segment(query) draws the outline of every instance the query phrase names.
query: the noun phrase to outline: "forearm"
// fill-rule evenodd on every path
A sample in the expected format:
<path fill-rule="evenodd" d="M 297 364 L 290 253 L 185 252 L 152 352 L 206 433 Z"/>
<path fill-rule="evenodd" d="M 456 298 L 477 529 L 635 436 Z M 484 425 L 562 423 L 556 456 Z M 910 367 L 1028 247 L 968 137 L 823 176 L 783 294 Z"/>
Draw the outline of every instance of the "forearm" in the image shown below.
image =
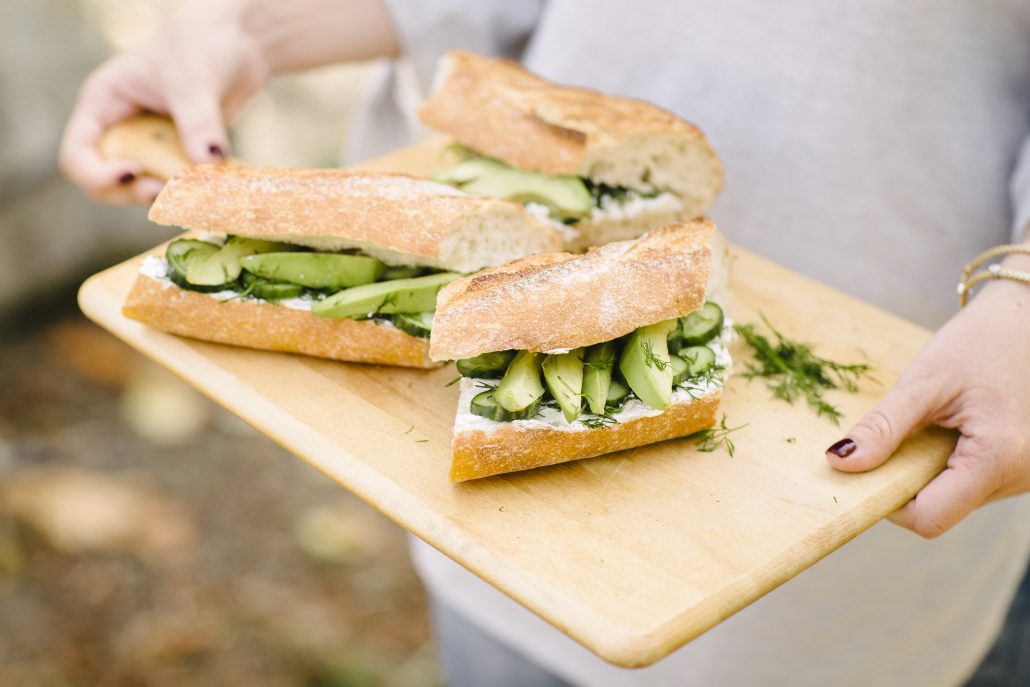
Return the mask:
<path fill-rule="evenodd" d="M 238 34 L 249 45 L 270 75 L 341 62 L 396 56 L 399 52 L 399 44 L 390 16 L 381 0 L 230 0 L 217 3 L 201 0 L 195 0 L 182 8 L 171 21 L 189 23 L 213 21 Z"/>

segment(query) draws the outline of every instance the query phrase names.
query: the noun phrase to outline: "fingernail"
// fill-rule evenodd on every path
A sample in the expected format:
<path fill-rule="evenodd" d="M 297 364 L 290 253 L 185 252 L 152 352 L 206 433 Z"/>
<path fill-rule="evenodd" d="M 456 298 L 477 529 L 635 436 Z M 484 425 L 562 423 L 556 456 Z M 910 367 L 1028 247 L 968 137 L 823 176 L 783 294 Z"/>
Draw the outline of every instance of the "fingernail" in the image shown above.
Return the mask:
<path fill-rule="evenodd" d="M 119 177 L 119 183 L 123 185 L 127 185 L 133 182 L 136 178 L 135 173 L 127 172 Z"/>
<path fill-rule="evenodd" d="M 225 154 L 223 148 L 217 144 L 213 143 L 208 146 L 209 153 L 214 156 L 224 158 Z"/>
<path fill-rule="evenodd" d="M 845 458 L 854 452 L 857 447 L 856 442 L 849 438 L 845 438 L 833 444 L 826 450 L 828 453 L 832 453 L 840 458 Z"/>

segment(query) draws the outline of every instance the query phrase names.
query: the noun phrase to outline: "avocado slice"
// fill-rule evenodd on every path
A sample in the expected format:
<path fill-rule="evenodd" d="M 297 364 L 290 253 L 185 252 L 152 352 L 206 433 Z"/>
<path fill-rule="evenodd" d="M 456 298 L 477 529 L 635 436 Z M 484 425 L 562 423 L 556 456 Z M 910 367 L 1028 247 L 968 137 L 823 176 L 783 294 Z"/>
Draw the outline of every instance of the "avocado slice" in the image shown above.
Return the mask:
<path fill-rule="evenodd" d="M 479 157 L 464 160 L 457 164 L 437 171 L 431 174 L 430 178 L 436 181 L 453 185 L 460 185 L 490 174 L 500 168 L 512 169 L 498 161 Z"/>
<path fill-rule="evenodd" d="M 592 196 L 581 178 L 573 176 L 554 176 L 514 169 L 498 161 L 485 158 L 474 158 L 433 174 L 434 179 L 458 186 L 465 192 L 475 195 L 483 195 L 509 199 L 521 203 L 535 202 L 545 205 L 561 218 L 575 219 L 589 215 L 592 208 Z"/>
<path fill-rule="evenodd" d="M 186 280 L 192 284 L 206 286 L 229 286 L 239 278 L 242 269 L 241 260 L 246 257 L 257 254 L 291 250 L 291 246 L 283 243 L 232 236 L 228 238 L 225 244 L 216 252 L 190 255 L 186 270 Z"/>
<path fill-rule="evenodd" d="M 641 401 L 657 410 L 663 410 L 669 406 L 671 401 L 674 371 L 670 361 L 667 343 L 667 336 L 678 324 L 678 320 L 669 320 L 636 329 L 626 340 L 619 363 L 619 368 L 628 385 Z"/>
<path fill-rule="evenodd" d="M 513 413 L 521 411 L 527 408 L 543 396 L 544 390 L 541 380 L 541 361 L 544 355 L 540 353 L 528 351 L 519 351 L 515 356 L 494 392 L 494 399 L 506 410 Z"/>
<path fill-rule="evenodd" d="M 591 412 L 599 415 L 604 414 L 609 389 L 612 382 L 612 374 L 615 366 L 617 349 L 615 340 L 587 347 L 584 357 L 584 366 L 582 392 Z"/>
<path fill-rule="evenodd" d="M 410 279 L 403 279 L 360 285 L 340 291 L 315 304 L 311 312 L 324 317 L 335 318 L 362 318 L 373 314 L 420 313 L 435 311 L 437 293 L 444 286 L 463 275 L 453 272 L 444 272 Z"/>
<path fill-rule="evenodd" d="M 241 275 L 242 294 L 250 297 L 270 301 L 275 301 L 300 297 L 304 291 L 304 287 L 294 284 L 270 281 L 245 271 Z"/>
<path fill-rule="evenodd" d="M 503 376 L 516 352 L 509 350 L 500 351 L 483 353 L 475 357 L 456 361 L 456 369 L 462 377 L 488 379 L 499 379 Z"/>
<path fill-rule="evenodd" d="M 630 393 L 628 386 L 616 379 L 612 379 L 607 394 L 605 412 L 613 409 L 618 410 L 624 405 Z"/>
<path fill-rule="evenodd" d="M 582 410 L 582 392 L 584 373 L 583 355 L 585 349 L 579 348 L 564 354 L 547 354 L 542 363 L 542 370 L 547 387 L 559 405 L 567 422 L 572 423 L 580 414 Z"/>
<path fill-rule="evenodd" d="M 273 252 L 247 256 L 241 260 L 242 267 L 255 275 L 271 280 L 296 284 L 310 288 L 336 290 L 374 282 L 384 273 L 386 266 L 378 259 L 366 256 L 332 253 Z"/>

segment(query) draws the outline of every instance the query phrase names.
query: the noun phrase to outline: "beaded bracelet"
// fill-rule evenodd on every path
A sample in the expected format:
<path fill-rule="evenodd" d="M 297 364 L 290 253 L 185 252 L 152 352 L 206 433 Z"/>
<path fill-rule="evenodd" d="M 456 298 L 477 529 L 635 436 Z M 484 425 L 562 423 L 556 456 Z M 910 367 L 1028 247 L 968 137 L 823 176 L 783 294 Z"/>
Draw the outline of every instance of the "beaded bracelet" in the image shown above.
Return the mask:
<path fill-rule="evenodd" d="M 961 307 L 966 306 L 970 294 L 974 286 L 986 280 L 1006 279 L 1023 283 L 1030 285 L 1030 273 L 1006 268 L 995 262 L 984 269 L 974 272 L 977 267 L 985 262 L 1004 255 L 1015 254 L 1025 254 L 1030 255 L 1030 245 L 1024 244 L 1008 244 L 995 247 L 986 251 L 965 266 L 957 290 Z"/>

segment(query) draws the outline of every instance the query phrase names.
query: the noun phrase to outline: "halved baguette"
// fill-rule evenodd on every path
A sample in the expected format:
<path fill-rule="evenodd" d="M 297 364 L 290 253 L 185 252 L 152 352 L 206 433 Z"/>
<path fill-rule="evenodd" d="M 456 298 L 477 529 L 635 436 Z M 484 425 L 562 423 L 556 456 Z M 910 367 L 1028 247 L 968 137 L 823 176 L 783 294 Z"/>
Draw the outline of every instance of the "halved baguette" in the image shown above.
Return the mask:
<path fill-rule="evenodd" d="M 168 182 L 149 211 L 150 221 L 196 230 L 284 241 L 327 251 L 358 249 L 391 265 L 423 266 L 466 272 L 538 252 L 557 249 L 562 245 L 554 231 L 538 223 L 517 203 L 466 194 L 446 185 L 405 175 L 330 169 L 288 169 L 235 166 L 201 165 L 184 169 Z"/>
<path fill-rule="evenodd" d="M 439 366 L 428 358 L 428 340 L 412 336 L 394 327 L 368 320 L 329 319 L 269 302 L 246 299 L 220 300 L 208 294 L 182 289 L 169 282 L 139 273 L 122 309 L 125 316 L 170 333 L 197 339 L 264 350 L 290 352 L 338 360 L 422 368 Z"/>
<path fill-rule="evenodd" d="M 633 331 L 637 327 L 685 315 L 702 306 L 712 265 L 714 225 L 709 219 L 697 219 L 656 229 L 636 240 L 617 242 L 594 248 L 584 254 L 555 253 L 532 256 L 452 282 L 439 293 L 429 353 L 433 360 L 466 359 L 485 352 L 513 349 L 545 352 L 579 347 L 613 339 Z"/>
<path fill-rule="evenodd" d="M 500 350 L 562 351 L 613 340 L 639 327 L 689 314 L 708 300 L 725 301 L 727 272 L 726 247 L 711 221 L 700 219 L 656 229 L 636 240 L 609 244 L 580 255 L 562 253 L 533 256 L 453 282 L 440 292 L 429 351 L 432 359 L 465 358 Z M 610 417 L 582 416 L 570 424 L 559 409 L 542 407 L 536 418 L 499 423 L 471 413 L 472 398 L 494 382 L 463 378 L 455 422 L 450 479 L 460 481 L 592 457 L 690 434 L 714 425 L 723 382 L 710 380 L 674 392 L 669 407 L 659 411 L 634 398 Z M 725 375 L 732 363 L 723 338 L 728 329 L 710 344 Z"/>
<path fill-rule="evenodd" d="M 690 123 L 650 103 L 552 83 L 507 60 L 488 58 L 452 49 L 441 59 L 432 93 L 418 112 L 424 124 L 449 134 L 470 149 L 523 170 L 555 175 L 576 175 L 600 183 L 646 193 L 657 190 L 672 193 L 681 205 L 670 219 L 669 212 L 647 212 L 627 220 L 582 220 L 575 225 L 581 236 L 565 243 L 568 249 L 578 249 L 607 240 L 628 238 L 672 220 L 701 216 L 712 205 L 723 184 L 722 163 L 700 130 Z"/>

